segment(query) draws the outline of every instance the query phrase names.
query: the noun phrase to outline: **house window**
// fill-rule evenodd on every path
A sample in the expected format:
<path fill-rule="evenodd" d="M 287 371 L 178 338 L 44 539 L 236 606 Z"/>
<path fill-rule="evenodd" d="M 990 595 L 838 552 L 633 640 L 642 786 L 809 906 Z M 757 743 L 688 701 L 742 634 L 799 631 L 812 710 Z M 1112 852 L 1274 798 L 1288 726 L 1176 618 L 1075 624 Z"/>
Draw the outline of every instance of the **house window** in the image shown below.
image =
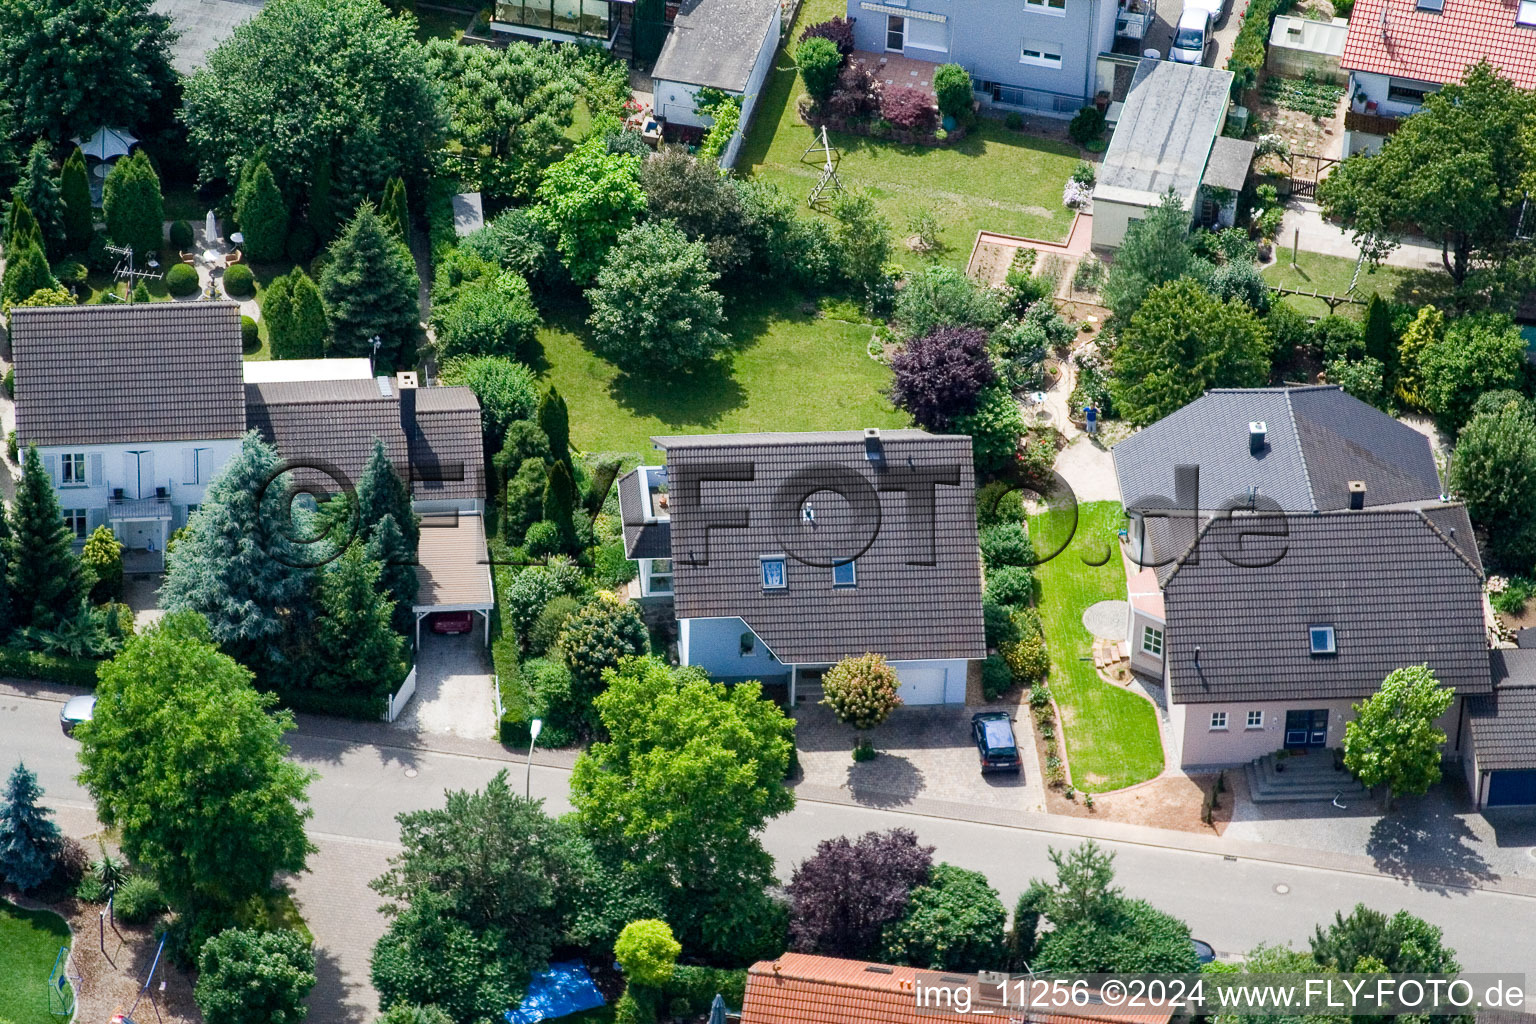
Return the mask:
<path fill-rule="evenodd" d="M 69 453 L 60 456 L 60 485 L 80 486 L 87 484 L 86 471 L 86 456 L 82 453 Z"/>
<path fill-rule="evenodd" d="M 854 561 L 850 560 L 845 562 L 834 565 L 832 569 L 833 585 L 837 587 L 856 587 L 856 569 Z"/>
<path fill-rule="evenodd" d="M 648 591 L 652 593 L 671 593 L 673 589 L 673 575 L 672 560 L 668 558 L 659 558 L 651 561 L 650 568 Z"/>
<path fill-rule="evenodd" d="M 905 46 L 905 18 L 895 15 L 888 15 L 886 48 L 887 52 L 901 52 Z"/>
<path fill-rule="evenodd" d="M 87 511 L 83 509 L 63 509 L 62 514 L 64 523 L 74 534 L 77 539 L 84 539 L 87 535 Z"/>
<path fill-rule="evenodd" d="M 1066 6 L 1066 0 L 1025 0 L 1026 8 L 1051 13 L 1064 14 Z"/>
<path fill-rule="evenodd" d="M 1210 720 L 1210 729 L 1213 731 L 1225 731 L 1228 727 L 1228 714 L 1224 711 L 1216 711 L 1211 713 Z"/>
<path fill-rule="evenodd" d="M 787 585 L 785 570 L 785 560 L 781 555 L 771 557 L 763 557 L 760 563 L 761 567 L 762 585 L 764 589 L 784 589 Z"/>
<path fill-rule="evenodd" d="M 1433 87 L 1418 83 L 1396 79 L 1389 79 L 1389 86 L 1387 96 L 1389 101 L 1419 105 L 1423 103 L 1427 95 L 1432 92 L 1437 90 Z"/>
<path fill-rule="evenodd" d="M 1062 65 L 1061 46 L 1056 43 L 1034 40 L 1026 40 L 1022 43 L 1020 62 L 1040 66 L 1059 69 Z"/>
<path fill-rule="evenodd" d="M 1334 627 L 1330 625 L 1317 625 L 1309 628 L 1310 653 L 1314 655 L 1336 654 L 1336 639 Z"/>
<path fill-rule="evenodd" d="M 1143 651 L 1155 657 L 1162 657 L 1163 647 L 1164 636 L 1163 631 L 1149 626 L 1143 628 L 1142 641 L 1142 647 Z"/>
<path fill-rule="evenodd" d="M 1262 710 L 1251 710 L 1247 712 L 1245 728 L 1250 729 L 1262 729 L 1264 724 L 1264 714 Z"/>

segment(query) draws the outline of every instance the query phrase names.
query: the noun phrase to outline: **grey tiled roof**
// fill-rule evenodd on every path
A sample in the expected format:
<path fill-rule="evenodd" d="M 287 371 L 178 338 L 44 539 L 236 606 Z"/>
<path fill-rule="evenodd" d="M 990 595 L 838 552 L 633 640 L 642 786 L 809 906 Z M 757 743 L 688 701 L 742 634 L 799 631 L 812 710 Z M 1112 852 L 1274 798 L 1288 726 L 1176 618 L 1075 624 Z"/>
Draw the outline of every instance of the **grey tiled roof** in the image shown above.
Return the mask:
<path fill-rule="evenodd" d="M 239 311 L 234 302 L 146 303 L 13 309 L 10 315 L 10 334 L 16 373 L 17 434 L 20 444 L 83 444 L 237 438 L 246 430 Z"/>
<path fill-rule="evenodd" d="M 1429 442 L 1423 435 L 1331 385 L 1294 388 L 1214 390 L 1117 444 L 1112 450 L 1121 493 L 1128 508 L 1141 508 L 1154 495 L 1175 499 L 1174 472 L 1177 465 L 1199 466 L 1200 508 L 1216 509 L 1247 496 L 1251 487 L 1286 511 L 1326 511 L 1348 508 L 1348 483 L 1354 479 L 1366 482 L 1366 507 L 1437 500 L 1442 490 Z M 1249 448 L 1249 423 L 1257 421 L 1266 423 L 1266 447 L 1256 455 Z"/>
<path fill-rule="evenodd" d="M 484 476 L 478 404 L 468 388 L 406 389 L 407 401 L 390 382 L 385 395 L 376 379 L 358 380 L 270 382 L 245 385 L 249 426 L 274 443 L 285 460 L 320 460 L 335 468 L 340 480 L 326 480 L 318 470 L 296 472 L 299 483 L 334 491 L 344 484 L 358 484 L 377 437 L 383 440 L 392 463 L 403 479 L 417 478 L 411 488 L 416 498 L 484 498 Z M 459 476 L 457 480 L 422 482 L 422 476 Z M 452 392 L 447 395 L 428 394 L 437 391 Z M 434 475 L 433 466 L 445 471 Z"/>
<path fill-rule="evenodd" d="M 1422 511 L 1370 509 L 1363 511 L 1284 516 L 1284 538 L 1259 539 L 1254 532 L 1275 525 L 1218 517 L 1206 526 L 1197 545 L 1179 563 L 1163 589 L 1168 626 L 1166 655 L 1173 700 L 1183 703 L 1235 700 L 1356 698 L 1373 694 L 1388 673 L 1405 665 L 1428 663 L 1442 682 L 1465 694 L 1489 693 L 1490 684 L 1480 571 Z M 1331 625 L 1336 630 L 1336 655 L 1311 655 L 1308 626 Z"/>
<path fill-rule="evenodd" d="M 152 7 L 154 13 L 169 17 L 176 37 L 172 50 L 172 63 L 178 72 L 188 75 L 204 64 L 207 54 L 232 34 L 235 28 L 254 17 L 262 8 L 264 0 L 154 0 Z"/>
<path fill-rule="evenodd" d="M 739 94 L 746 89 L 754 66 L 763 48 L 775 46 L 778 39 L 769 39 L 769 28 L 778 10 L 776 0 L 683 0 L 653 68 L 654 80 L 717 88 Z"/>
<path fill-rule="evenodd" d="M 680 618 L 740 616 L 783 663 L 816 664 L 874 651 L 894 660 L 984 657 L 980 573 L 974 507 L 974 478 L 969 437 L 901 430 L 882 432 L 883 463 L 869 461 L 861 432 L 654 437 L 667 450 L 676 615 Z M 926 501 L 879 487 L 914 480 L 925 473 L 955 481 L 933 486 L 933 523 L 925 523 Z M 804 559 L 785 557 L 786 588 L 764 590 L 759 557 L 796 552 Z M 855 553 L 856 587 L 834 588 L 830 564 Z M 815 522 L 802 521 L 800 499 L 809 486 Z M 742 525 L 724 528 L 707 520 L 733 517 Z M 751 479 L 703 480 L 725 474 Z M 829 486 L 844 489 L 852 498 L 839 497 Z M 803 472 L 812 483 L 797 482 Z"/>
<path fill-rule="evenodd" d="M 1536 649 L 1501 649 L 1490 652 L 1490 663 L 1495 682 L 1492 694 L 1470 698 L 1465 704 L 1479 770 L 1521 770 L 1536 769 Z"/>
<path fill-rule="evenodd" d="M 646 522 L 640 493 L 639 472 L 638 468 L 623 476 L 618 483 L 621 520 L 626 557 L 633 559 L 670 557 L 671 547 L 671 527 L 668 521 Z"/>

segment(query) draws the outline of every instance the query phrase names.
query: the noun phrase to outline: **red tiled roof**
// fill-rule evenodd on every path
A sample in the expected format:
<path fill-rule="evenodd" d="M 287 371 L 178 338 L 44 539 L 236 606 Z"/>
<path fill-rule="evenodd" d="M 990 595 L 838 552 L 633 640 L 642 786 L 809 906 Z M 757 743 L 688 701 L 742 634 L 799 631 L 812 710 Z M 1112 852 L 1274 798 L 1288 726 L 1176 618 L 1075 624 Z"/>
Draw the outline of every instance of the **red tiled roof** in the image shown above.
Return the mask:
<path fill-rule="evenodd" d="M 1445 0 L 1443 12 L 1417 10 L 1417 0 L 1357 0 L 1351 14 L 1341 66 L 1346 70 L 1373 72 L 1424 82 L 1459 83 L 1465 67 L 1485 58 L 1522 88 L 1536 88 L 1536 27 L 1516 25 L 1519 0 Z M 1382 10 L 1386 7 L 1386 29 L 1383 33 Z"/>
<path fill-rule="evenodd" d="M 977 1014 L 943 1013 L 931 1008 L 918 1012 L 915 982 L 921 972 L 925 984 L 932 984 L 938 972 L 788 952 L 775 960 L 758 962 L 749 971 L 740 1024 L 974 1024 L 983 1019 L 1003 1024 L 1168 1024 L 1174 1010 L 1102 1008 L 1096 1013 L 1005 1015 L 997 1011 L 985 1017 Z"/>

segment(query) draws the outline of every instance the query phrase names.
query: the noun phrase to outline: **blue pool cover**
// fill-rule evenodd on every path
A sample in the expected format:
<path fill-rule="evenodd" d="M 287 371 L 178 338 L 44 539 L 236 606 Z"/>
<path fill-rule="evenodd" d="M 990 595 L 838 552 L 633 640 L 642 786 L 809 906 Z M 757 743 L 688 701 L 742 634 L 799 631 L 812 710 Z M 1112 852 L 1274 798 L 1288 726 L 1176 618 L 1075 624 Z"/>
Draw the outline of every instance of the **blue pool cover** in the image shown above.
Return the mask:
<path fill-rule="evenodd" d="M 532 974 L 525 999 L 517 1009 L 506 1011 L 505 1018 L 508 1024 L 531 1024 L 602 1006 L 606 1004 L 585 966 L 577 961 L 553 963 L 545 970 Z"/>

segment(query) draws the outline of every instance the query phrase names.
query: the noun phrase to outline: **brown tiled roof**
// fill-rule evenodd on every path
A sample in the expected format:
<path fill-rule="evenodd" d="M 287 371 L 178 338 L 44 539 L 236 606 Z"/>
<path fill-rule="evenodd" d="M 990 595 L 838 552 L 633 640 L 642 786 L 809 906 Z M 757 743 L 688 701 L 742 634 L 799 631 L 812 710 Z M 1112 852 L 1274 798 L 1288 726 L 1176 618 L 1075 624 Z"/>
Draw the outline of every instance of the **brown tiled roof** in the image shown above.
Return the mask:
<path fill-rule="evenodd" d="M 414 608 L 420 612 L 439 609 L 489 608 L 494 604 L 483 521 L 481 516 L 473 514 L 431 515 L 422 517 L 416 571 L 420 586 Z"/>
<path fill-rule="evenodd" d="M 1479 770 L 1536 770 L 1536 649 L 1497 649 L 1490 652 L 1490 667 L 1494 681 L 1493 693 L 1468 698 L 1465 707 Z"/>
<path fill-rule="evenodd" d="M 391 379 L 288 381 L 245 384 L 248 425 L 277 447 L 284 460 L 322 462 L 334 468 L 335 480 L 327 479 L 327 471 L 311 469 L 294 474 L 300 484 L 336 491 L 359 482 L 376 438 L 383 440 L 390 459 L 403 479 L 412 480 L 412 493 L 417 499 L 485 497 L 484 466 L 478 403 L 469 388 L 397 389 Z"/>
<path fill-rule="evenodd" d="M 893 660 L 985 657 L 970 437 L 909 430 L 882 431 L 879 460 L 867 459 L 865 436 L 859 431 L 662 437 L 652 438 L 667 454 L 675 611 L 679 618 L 741 617 L 782 663 L 824 664 L 872 651 Z M 769 590 L 762 586 L 761 557 L 785 556 L 786 588 Z M 854 556 L 857 586 L 833 587 L 831 564 Z M 949 480 L 932 485 L 932 501 L 890 488 L 924 478 Z M 726 528 L 709 520 L 729 515 L 739 509 L 740 525 Z M 808 497 L 816 516 L 813 523 L 801 519 L 803 497 Z M 747 479 L 717 479 L 734 471 Z M 834 492 L 844 485 L 851 499 Z"/>
<path fill-rule="evenodd" d="M 978 1014 L 944 1013 L 932 1007 L 918 1011 L 915 986 L 920 974 L 925 985 L 938 982 L 939 972 L 920 972 L 913 968 L 787 952 L 774 961 L 761 961 L 749 969 L 740 1024 L 971 1024 L 987 1018 Z M 1012 1012 L 992 1015 L 1010 1023 L 1023 1020 L 1031 1024 L 1077 1024 L 1108 1020 L 1124 1024 L 1168 1024 L 1173 1009 L 1104 1009 L 1096 1015 L 1085 1007 L 1083 1013 L 1052 1014 Z"/>
<path fill-rule="evenodd" d="M 10 334 L 16 372 L 17 433 L 20 444 L 84 444 L 237 438 L 246 431 L 239 312 L 234 302 L 159 302 L 148 303 L 13 309 L 10 315 Z"/>

